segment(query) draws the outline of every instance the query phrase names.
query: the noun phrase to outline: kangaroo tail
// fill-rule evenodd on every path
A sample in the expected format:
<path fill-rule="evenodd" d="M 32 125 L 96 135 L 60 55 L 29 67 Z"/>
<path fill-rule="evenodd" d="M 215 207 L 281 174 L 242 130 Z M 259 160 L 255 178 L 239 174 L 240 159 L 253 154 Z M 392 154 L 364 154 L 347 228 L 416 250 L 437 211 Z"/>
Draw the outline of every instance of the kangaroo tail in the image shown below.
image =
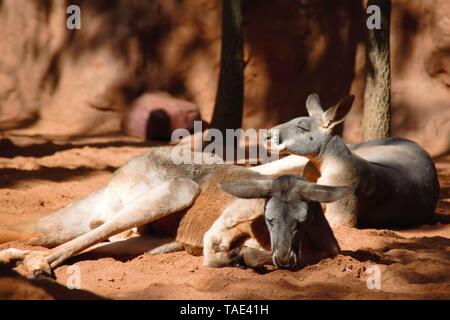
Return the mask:
<path fill-rule="evenodd" d="M 31 224 L 27 223 L 22 224 L 6 225 L 0 225 L 0 244 L 12 241 L 16 241 L 25 242 L 30 240 L 38 234 L 33 229 Z"/>

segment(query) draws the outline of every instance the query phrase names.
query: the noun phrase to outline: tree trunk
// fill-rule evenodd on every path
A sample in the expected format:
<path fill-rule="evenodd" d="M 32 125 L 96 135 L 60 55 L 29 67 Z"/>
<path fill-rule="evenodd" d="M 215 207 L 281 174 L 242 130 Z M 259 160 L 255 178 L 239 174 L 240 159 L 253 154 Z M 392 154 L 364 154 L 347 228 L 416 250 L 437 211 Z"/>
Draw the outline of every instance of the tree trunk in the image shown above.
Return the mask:
<path fill-rule="evenodd" d="M 243 81 L 244 77 L 243 72 L 243 46 L 242 23 L 242 0 L 222 0 L 222 36 L 221 59 L 220 74 L 213 116 L 212 118 L 211 127 L 218 129 L 224 134 L 226 129 L 236 129 L 241 128 L 243 111 L 243 96 L 244 92 Z"/>
<path fill-rule="evenodd" d="M 364 98 L 364 110 L 363 121 L 364 141 L 382 138 L 390 136 L 390 123 L 391 119 L 390 112 L 390 89 L 391 85 L 390 70 L 390 46 L 389 42 L 390 30 L 391 0 L 367 0 L 367 6 L 376 5 L 381 9 L 381 29 L 368 30 L 368 38 L 366 50 L 366 84 Z"/>

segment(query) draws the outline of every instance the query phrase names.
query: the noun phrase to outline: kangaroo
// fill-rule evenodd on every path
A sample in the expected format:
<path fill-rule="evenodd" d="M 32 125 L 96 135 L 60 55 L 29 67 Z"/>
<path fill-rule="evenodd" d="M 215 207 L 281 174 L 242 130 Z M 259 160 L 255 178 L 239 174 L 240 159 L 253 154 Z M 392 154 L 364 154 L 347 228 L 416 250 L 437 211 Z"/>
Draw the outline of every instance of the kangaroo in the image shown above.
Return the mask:
<path fill-rule="evenodd" d="M 260 221 L 264 214 L 265 197 L 272 195 L 267 211 L 269 216 L 278 214 L 282 217 L 285 211 L 299 208 L 299 218 L 292 217 L 279 224 L 276 232 L 269 219 L 275 265 L 282 267 L 290 266 L 297 261 L 297 253 L 290 253 L 288 260 L 285 248 L 294 248 L 293 239 L 280 241 L 275 240 L 287 236 L 297 224 L 302 225 L 309 210 L 315 218 L 309 233 L 314 237 L 321 234 L 317 242 L 320 249 L 336 255 L 338 247 L 329 227 L 321 217 L 317 205 L 309 205 L 307 201 L 332 201 L 342 197 L 347 189 L 326 187 L 303 181 L 300 182 L 289 176 L 275 182 L 257 172 L 258 168 L 251 169 L 227 164 L 218 164 L 220 159 L 211 154 L 200 154 L 206 161 L 202 164 L 174 164 L 171 157 L 172 147 L 157 147 L 130 161 L 115 172 L 107 186 L 47 216 L 27 223 L 0 227 L 0 242 L 15 240 L 26 241 L 29 245 L 49 247 L 49 251 L 20 250 L 12 248 L 0 252 L 0 262 L 23 264 L 24 274 L 30 277 L 46 273 L 51 275 L 51 270 L 60 265 L 68 258 L 96 244 L 132 228 L 144 226 L 153 233 L 171 235 L 176 240 L 156 249 L 153 253 L 174 251 L 184 249 L 193 254 L 203 254 L 204 265 L 214 267 L 234 265 L 237 260 L 246 262 L 250 265 L 259 265 L 252 261 L 254 250 L 267 251 L 271 248 L 270 239 L 264 237 L 264 220 Z M 225 184 L 226 193 L 217 184 L 241 179 L 248 180 L 254 191 L 246 194 L 232 189 L 236 186 L 239 191 L 241 184 Z M 254 249 L 245 257 L 245 251 L 239 255 L 234 249 L 238 247 Z M 289 199 L 285 186 L 295 186 L 296 190 Z M 264 187 L 265 193 L 253 186 Z M 272 170 L 264 164 L 263 171 Z M 323 243 L 325 238 L 331 243 Z"/>
<path fill-rule="evenodd" d="M 324 112 L 318 94 L 312 94 L 307 97 L 306 106 L 310 117 L 299 117 L 271 129 L 267 135 L 268 143 L 271 148 L 286 151 L 291 154 L 307 157 L 309 161 L 303 170 L 302 176 L 319 183 L 332 186 L 336 185 L 349 186 L 354 190 L 352 194 L 336 202 L 326 205 L 326 218 L 332 226 L 344 225 L 352 227 L 369 227 L 373 228 L 404 227 L 427 223 L 433 218 L 440 188 L 434 163 L 428 153 L 416 143 L 403 138 L 386 138 L 353 145 L 346 145 L 340 137 L 332 134 L 333 128 L 344 120 L 351 108 L 354 100 L 354 96 L 348 96 Z"/>
<path fill-rule="evenodd" d="M 309 182 L 302 178 L 294 175 L 283 175 L 275 179 L 268 177 L 261 177 L 244 180 L 228 181 L 219 183 L 222 189 L 236 197 L 245 199 L 262 198 L 267 198 L 264 215 L 270 236 L 273 263 L 280 268 L 294 268 L 303 257 L 304 245 L 308 250 L 313 248 L 317 251 L 304 260 L 337 256 L 340 252 L 340 248 L 325 217 L 320 203 L 329 203 L 340 199 L 351 193 L 351 188 L 345 187 L 335 187 L 325 186 Z M 244 263 L 247 257 L 241 253 Z M 254 260 L 249 262 L 255 264 Z M 252 259 L 257 259 L 257 255 Z"/>

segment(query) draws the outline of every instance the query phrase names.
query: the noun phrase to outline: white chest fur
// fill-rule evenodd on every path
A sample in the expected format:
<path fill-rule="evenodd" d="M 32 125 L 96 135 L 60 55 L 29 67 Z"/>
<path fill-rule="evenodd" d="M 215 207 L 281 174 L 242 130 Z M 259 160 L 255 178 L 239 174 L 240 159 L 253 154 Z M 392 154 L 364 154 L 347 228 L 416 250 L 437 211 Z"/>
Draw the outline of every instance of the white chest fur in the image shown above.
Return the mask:
<path fill-rule="evenodd" d="M 345 168 L 338 160 L 332 158 L 324 160 L 320 166 L 321 175 L 317 182 L 320 184 L 327 185 L 335 186 L 342 185 L 342 181 L 345 180 L 345 176 L 346 172 Z"/>

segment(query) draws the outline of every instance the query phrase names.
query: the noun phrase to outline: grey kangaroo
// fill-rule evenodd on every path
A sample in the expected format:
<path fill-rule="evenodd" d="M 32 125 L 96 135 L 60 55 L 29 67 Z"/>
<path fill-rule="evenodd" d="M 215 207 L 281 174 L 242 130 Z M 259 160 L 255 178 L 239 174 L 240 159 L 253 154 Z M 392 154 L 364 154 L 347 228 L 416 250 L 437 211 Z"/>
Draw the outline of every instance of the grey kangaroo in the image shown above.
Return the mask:
<path fill-rule="evenodd" d="M 303 237 L 307 217 L 313 218 L 308 232 L 321 250 L 334 257 L 340 249 L 317 203 L 308 203 L 314 201 L 328 202 L 339 199 L 349 193 L 347 188 L 322 186 L 289 176 L 285 176 L 274 180 L 260 174 L 258 167 L 249 169 L 233 165 L 219 164 L 221 159 L 206 153 L 194 153 L 194 159 L 198 155 L 207 158 L 206 164 L 189 163 L 176 165 L 171 157 L 172 147 L 157 147 L 132 160 L 116 171 L 107 186 L 70 205 L 42 218 L 26 223 L 0 227 L 0 243 L 15 240 L 24 241 L 31 245 L 53 248 L 48 251 L 20 250 L 12 248 L 0 252 L 0 262 L 15 262 L 21 264 L 25 275 L 32 277 L 42 273 L 51 273 L 51 269 L 60 265 L 68 258 L 92 246 L 132 228 L 146 226 L 155 234 L 169 235 L 174 239 L 152 252 L 160 253 L 184 249 L 193 254 L 203 254 L 205 265 L 215 267 L 234 265 L 238 256 L 250 266 L 258 265 L 252 258 L 256 252 L 271 252 L 270 240 L 264 242 L 264 229 L 256 222 L 267 212 L 273 252 L 273 262 L 283 269 L 297 263 L 300 252 L 293 242 Z M 269 197 L 268 208 L 264 209 L 265 197 Z M 222 183 L 228 194 L 219 188 L 218 183 Z M 235 248 L 250 248 L 236 253 Z M 263 170 L 277 171 L 264 165 Z M 225 182 L 246 179 L 242 182 Z"/>
<path fill-rule="evenodd" d="M 353 145 L 346 145 L 340 137 L 332 134 L 333 128 L 344 120 L 351 108 L 354 100 L 354 96 L 348 96 L 326 111 L 322 108 L 317 94 L 312 94 L 307 97 L 306 106 L 310 117 L 299 117 L 271 129 L 267 137 L 271 147 L 296 155 L 307 157 L 309 161 L 303 171 L 303 176 L 324 185 L 337 186 L 350 186 L 353 190 L 352 194 L 334 203 L 326 205 L 326 216 L 331 226 L 345 225 L 350 226 L 382 228 L 391 227 L 407 227 L 430 222 L 434 214 L 440 188 L 434 163 L 426 151 L 416 143 L 402 138 L 386 138 Z"/>

